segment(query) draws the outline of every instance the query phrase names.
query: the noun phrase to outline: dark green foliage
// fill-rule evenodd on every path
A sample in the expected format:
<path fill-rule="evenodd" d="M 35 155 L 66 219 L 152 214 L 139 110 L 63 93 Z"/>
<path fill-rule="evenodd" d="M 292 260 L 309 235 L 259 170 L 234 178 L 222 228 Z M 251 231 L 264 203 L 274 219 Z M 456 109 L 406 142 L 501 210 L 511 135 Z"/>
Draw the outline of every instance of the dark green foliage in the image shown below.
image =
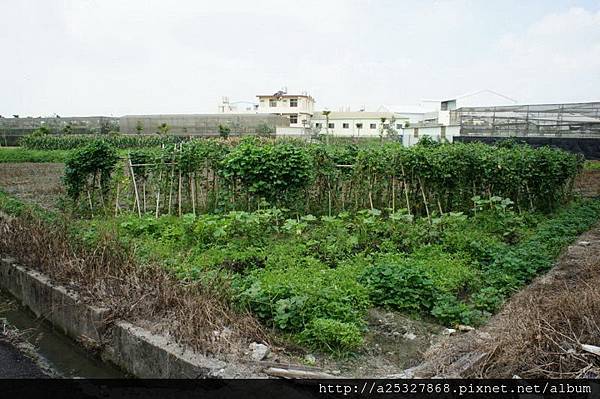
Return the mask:
<path fill-rule="evenodd" d="M 231 132 L 231 130 L 228 126 L 219 124 L 221 125 L 218 126 L 219 136 L 223 138 L 227 138 Z"/>
<path fill-rule="evenodd" d="M 85 189 L 95 190 L 97 183 L 101 193 L 105 193 L 109 190 L 111 174 L 115 167 L 119 158 L 116 149 L 104 141 L 95 141 L 69 155 L 65 163 L 65 171 L 64 180 L 68 196 L 75 201 L 77 200 Z"/>
<path fill-rule="evenodd" d="M 432 280 L 419 269 L 411 267 L 408 262 L 401 262 L 394 264 L 385 262 L 372 267 L 362 278 L 363 283 L 368 287 L 372 301 L 377 305 L 414 314 L 430 309 L 433 305 L 433 301 L 435 297 L 435 288 Z"/>
<path fill-rule="evenodd" d="M 76 149 L 98 140 L 102 140 L 107 142 L 117 148 L 138 148 L 159 147 L 164 144 L 170 144 L 182 141 L 184 139 L 174 136 L 165 136 L 161 137 L 157 136 L 127 135 L 70 135 L 36 135 L 32 134 L 24 137 L 20 140 L 20 145 L 25 148 L 35 150 L 67 150 Z"/>
<path fill-rule="evenodd" d="M 311 160 L 306 151 L 299 147 L 286 143 L 281 143 L 258 145 L 255 140 L 245 140 L 230 151 L 221 163 L 221 174 L 228 180 L 234 184 L 239 183 L 244 190 L 253 195 L 265 198 L 270 201 L 276 200 L 279 196 L 284 197 L 289 194 L 293 194 L 304 188 L 312 181 L 312 165 Z"/>

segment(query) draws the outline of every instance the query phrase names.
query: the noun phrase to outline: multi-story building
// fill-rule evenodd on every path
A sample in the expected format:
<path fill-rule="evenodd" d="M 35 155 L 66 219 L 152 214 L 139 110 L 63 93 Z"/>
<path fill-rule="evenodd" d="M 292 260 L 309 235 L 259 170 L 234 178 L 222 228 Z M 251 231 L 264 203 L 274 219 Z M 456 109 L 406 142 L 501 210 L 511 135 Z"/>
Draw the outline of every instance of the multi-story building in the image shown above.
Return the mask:
<path fill-rule="evenodd" d="M 290 127 L 295 128 L 308 127 L 314 112 L 314 105 L 315 101 L 311 96 L 306 93 L 298 94 L 289 94 L 285 91 L 278 91 L 277 93 L 269 95 L 257 95 L 259 101 L 257 111 L 259 113 L 264 113 L 275 114 L 287 117 L 290 121 Z"/>

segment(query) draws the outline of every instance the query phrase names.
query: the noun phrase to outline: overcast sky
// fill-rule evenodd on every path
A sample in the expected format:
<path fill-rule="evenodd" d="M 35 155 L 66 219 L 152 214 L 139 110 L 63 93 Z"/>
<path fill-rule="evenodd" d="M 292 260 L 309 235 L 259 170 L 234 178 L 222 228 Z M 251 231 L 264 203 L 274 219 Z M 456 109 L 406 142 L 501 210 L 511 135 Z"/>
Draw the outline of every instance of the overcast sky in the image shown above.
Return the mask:
<path fill-rule="evenodd" d="M 268 94 L 286 86 L 289 92 L 307 91 L 316 98 L 318 108 L 330 107 L 417 104 L 420 99 L 448 97 L 488 88 L 525 103 L 600 100 L 600 0 L 404 1 L 301 0 L 177 1 L 88 0 L 68 1 L 40 0 L 0 0 L 0 115 L 118 115 L 141 113 L 191 113 L 214 112 L 222 95 L 233 100 L 254 100 L 255 94 Z"/>

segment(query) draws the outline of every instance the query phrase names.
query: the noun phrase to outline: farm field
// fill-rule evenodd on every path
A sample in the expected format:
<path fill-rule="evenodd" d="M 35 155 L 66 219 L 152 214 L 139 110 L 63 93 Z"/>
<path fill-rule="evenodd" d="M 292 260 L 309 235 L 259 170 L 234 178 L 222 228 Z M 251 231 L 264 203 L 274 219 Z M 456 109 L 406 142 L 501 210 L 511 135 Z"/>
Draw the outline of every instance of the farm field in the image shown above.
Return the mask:
<path fill-rule="evenodd" d="M 45 228 L 58 230 L 81 251 L 97 252 L 99 248 L 118 248 L 138 269 L 157 268 L 178 285 L 198 287 L 199 296 L 208 292 L 226 317 L 220 323 L 214 313 L 211 328 L 233 330 L 239 342 L 259 339 L 278 349 L 282 360 L 336 368 L 353 375 L 365 375 L 358 366 L 368 358 L 379 376 L 415 365 L 429 346 L 440 339 L 445 328 L 483 327 L 514 293 L 551 268 L 559 255 L 577 236 L 593 227 L 600 219 L 596 170 L 575 156 L 557 150 L 532 148 L 511 144 L 495 147 L 472 144 L 441 145 L 425 142 L 409 150 L 392 143 L 322 145 L 285 141 L 245 139 L 229 144 L 222 140 L 201 140 L 156 147 L 119 150 L 109 142 L 96 142 L 63 150 L 53 142 L 51 151 L 63 151 L 67 169 L 62 163 L 0 163 L 0 206 L 5 212 L 30 220 L 28 203 L 40 205 L 52 215 Z M 184 342 L 218 353 L 198 325 L 181 327 L 175 334 Z M 246 330 L 232 321 L 238 316 L 254 327 Z M 164 309 L 160 315 L 163 324 L 174 316 Z"/>

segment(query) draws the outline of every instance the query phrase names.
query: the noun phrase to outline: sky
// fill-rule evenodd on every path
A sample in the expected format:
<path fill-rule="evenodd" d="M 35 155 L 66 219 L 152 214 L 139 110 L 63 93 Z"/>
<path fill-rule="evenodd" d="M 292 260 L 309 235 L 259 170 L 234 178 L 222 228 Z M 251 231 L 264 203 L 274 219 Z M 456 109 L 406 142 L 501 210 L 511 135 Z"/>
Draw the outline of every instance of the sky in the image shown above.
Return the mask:
<path fill-rule="evenodd" d="M 368 0 L 217 0 L 156 0 L 0 0 L 0 115 L 41 116 L 69 116 L 215 112 L 223 95 L 234 101 L 255 101 L 255 94 L 270 94 L 286 86 L 289 93 L 307 92 L 315 98 L 318 109 L 329 108 L 418 104 L 421 99 L 447 98 L 488 88 L 524 103 L 600 101 L 600 0 L 588 1 L 562 0 L 450 0 L 446 1 Z"/>

